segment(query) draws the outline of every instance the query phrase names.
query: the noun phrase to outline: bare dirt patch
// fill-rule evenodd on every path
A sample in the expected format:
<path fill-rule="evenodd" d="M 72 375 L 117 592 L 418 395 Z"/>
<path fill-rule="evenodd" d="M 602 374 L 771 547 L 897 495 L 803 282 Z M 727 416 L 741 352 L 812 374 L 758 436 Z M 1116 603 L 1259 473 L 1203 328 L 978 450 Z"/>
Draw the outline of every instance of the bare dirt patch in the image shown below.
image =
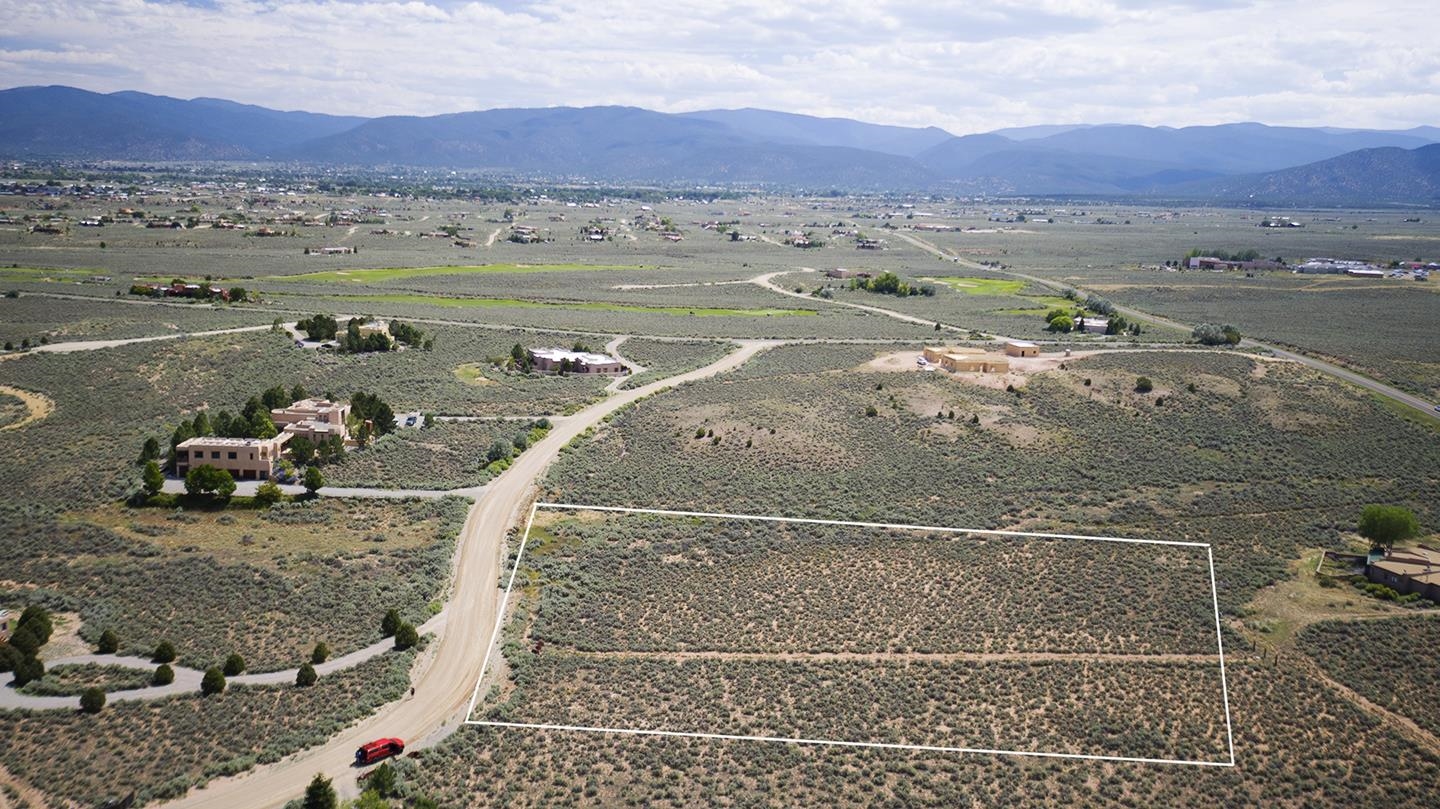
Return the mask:
<path fill-rule="evenodd" d="M 0 430 L 9 430 L 18 429 L 27 425 L 45 418 L 53 412 L 55 406 L 53 400 L 41 394 L 31 392 L 9 386 L 0 385 L 0 394 L 14 397 L 22 401 L 29 413 L 17 421 L 3 426 Z"/>
<path fill-rule="evenodd" d="M 41 658 L 50 660 L 80 655 L 90 654 L 93 650 L 78 634 L 82 622 L 78 613 L 52 613 L 53 632 L 49 641 L 41 650 Z"/>
<path fill-rule="evenodd" d="M 1045 354 L 1031 358 L 1009 357 L 1009 372 L 1004 374 L 978 373 L 952 373 L 929 366 L 930 370 L 916 362 L 920 352 L 911 350 L 883 354 L 858 367 L 856 371 L 897 373 L 902 372 L 916 372 L 998 390 L 1005 390 L 1009 387 L 1019 388 L 1025 386 L 1033 375 L 1057 369 L 1063 364 L 1090 356 L 1098 352 L 1073 352 L 1068 356 L 1061 354 Z"/>

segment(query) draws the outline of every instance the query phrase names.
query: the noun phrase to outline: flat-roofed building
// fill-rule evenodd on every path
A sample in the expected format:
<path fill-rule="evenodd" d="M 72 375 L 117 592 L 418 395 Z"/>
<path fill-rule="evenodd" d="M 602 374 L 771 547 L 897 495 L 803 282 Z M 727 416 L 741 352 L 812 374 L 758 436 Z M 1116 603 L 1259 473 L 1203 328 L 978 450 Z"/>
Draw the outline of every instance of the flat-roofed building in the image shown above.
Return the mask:
<path fill-rule="evenodd" d="M 319 399 L 310 398 L 298 401 L 284 408 L 278 408 L 270 410 L 271 420 L 284 433 L 302 436 L 317 443 L 333 436 L 339 436 L 342 441 L 349 441 L 347 422 L 350 412 L 350 405 Z"/>
<path fill-rule="evenodd" d="M 531 349 L 529 353 L 534 369 L 544 373 L 557 373 L 563 370 L 569 373 L 611 375 L 622 375 L 627 373 L 627 368 L 621 361 L 608 355 L 589 352 L 571 351 L 558 348 Z"/>
<path fill-rule="evenodd" d="M 1383 557 L 1368 564 L 1366 568 L 1366 576 L 1371 581 L 1388 586 L 1403 594 L 1416 593 L 1425 598 L 1440 602 L 1440 550 L 1424 546 L 1393 549 Z"/>
<path fill-rule="evenodd" d="M 926 347 L 923 351 L 924 358 L 929 362 L 950 372 L 989 373 L 1003 374 L 1009 372 L 1009 361 L 1006 356 L 992 353 L 979 348 L 953 347 Z"/>
<path fill-rule="evenodd" d="M 234 438 L 207 436 L 192 438 L 182 442 L 176 448 L 176 473 L 183 478 L 191 469 L 206 465 L 227 471 L 239 480 L 265 480 L 272 476 L 282 455 L 285 443 L 292 437 L 291 433 L 283 432 L 271 438 Z"/>
<path fill-rule="evenodd" d="M 1004 352 L 1007 356 L 1014 357 L 1038 357 L 1039 351 L 1039 346 L 1031 341 L 1007 341 L 1005 345 Z"/>

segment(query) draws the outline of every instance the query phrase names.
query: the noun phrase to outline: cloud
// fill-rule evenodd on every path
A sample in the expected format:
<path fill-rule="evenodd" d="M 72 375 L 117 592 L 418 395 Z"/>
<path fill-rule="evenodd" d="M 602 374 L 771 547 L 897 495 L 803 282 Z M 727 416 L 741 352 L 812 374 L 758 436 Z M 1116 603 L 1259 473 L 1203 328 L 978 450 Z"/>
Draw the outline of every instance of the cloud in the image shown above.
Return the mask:
<path fill-rule="evenodd" d="M 275 107 L 352 114 L 430 114 L 503 106 L 628 104 L 666 111 L 752 106 L 909 125 L 938 125 L 959 133 L 1030 124 L 1081 121 L 1185 125 L 1253 119 L 1276 124 L 1399 127 L 1431 123 L 1440 103 L 1440 53 L 1425 47 L 1440 31 L 1429 3 L 1277 0 L 984 0 L 980 2 L 841 0 L 820 4 L 628 0 L 293 0 L 115 0 L 101 4 L 65 0 L 12 0 L 0 49 L 0 73 L 9 84 L 70 84 L 101 91 L 132 89 L 183 97 L 216 96 Z"/>

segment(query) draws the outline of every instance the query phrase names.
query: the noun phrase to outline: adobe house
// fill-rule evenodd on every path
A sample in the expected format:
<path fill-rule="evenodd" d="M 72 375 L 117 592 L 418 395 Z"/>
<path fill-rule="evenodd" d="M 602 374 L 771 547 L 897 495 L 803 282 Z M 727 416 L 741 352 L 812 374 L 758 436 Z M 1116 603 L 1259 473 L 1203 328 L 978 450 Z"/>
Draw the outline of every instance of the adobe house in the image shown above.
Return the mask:
<path fill-rule="evenodd" d="M 176 473 L 182 478 L 193 468 L 206 465 L 227 471 L 238 480 L 267 480 L 273 475 L 284 450 L 284 445 L 294 433 L 282 432 L 269 439 L 206 436 L 191 438 L 176 446 Z"/>
<path fill-rule="evenodd" d="M 1370 581 L 1388 586 L 1402 594 L 1415 593 L 1433 601 L 1440 602 L 1440 550 L 1421 545 L 1411 548 L 1396 548 L 1366 565 L 1366 576 Z"/>
<path fill-rule="evenodd" d="M 347 423 L 351 410 L 350 405 L 322 399 L 311 398 L 298 401 L 284 408 L 277 408 L 270 411 L 271 420 L 283 434 L 299 435 L 318 443 L 332 436 L 339 436 L 345 443 L 352 443 L 348 432 Z"/>
<path fill-rule="evenodd" d="M 1026 341 L 1008 341 L 1005 345 L 1004 352 L 1007 356 L 1024 358 L 1029 357 L 1038 357 L 1039 351 L 1039 346 L 1034 343 Z"/>
<path fill-rule="evenodd" d="M 619 360 L 608 355 L 588 352 L 567 351 L 559 348 L 533 349 L 528 352 L 535 370 L 544 373 L 557 373 L 563 369 L 569 373 L 584 374 L 623 375 L 629 372 L 626 366 Z"/>
<path fill-rule="evenodd" d="M 1008 373 L 1009 361 L 1006 356 L 990 353 L 982 349 L 961 347 L 926 347 L 923 351 L 924 358 L 929 362 L 948 371 L 956 373 L 994 373 L 1001 374 Z"/>
<path fill-rule="evenodd" d="M 0 609 L 0 642 L 8 641 L 13 630 L 11 617 L 9 611 L 4 609 Z"/>

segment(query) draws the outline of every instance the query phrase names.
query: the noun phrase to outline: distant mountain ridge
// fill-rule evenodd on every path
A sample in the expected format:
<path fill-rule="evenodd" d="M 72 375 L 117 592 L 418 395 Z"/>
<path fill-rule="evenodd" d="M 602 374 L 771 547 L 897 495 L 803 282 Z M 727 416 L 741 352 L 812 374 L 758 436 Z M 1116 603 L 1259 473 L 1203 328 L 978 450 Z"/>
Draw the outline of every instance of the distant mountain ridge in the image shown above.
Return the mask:
<path fill-rule="evenodd" d="M 670 114 L 624 106 L 507 108 L 429 116 L 354 117 L 280 111 L 211 98 L 184 100 L 135 92 L 103 94 L 59 86 L 0 90 L 0 157 L 164 161 L 249 160 L 341 165 L 409 166 L 482 170 L 501 177 L 600 180 L 617 182 L 735 184 L 784 187 L 1038 195 L 1158 195 L 1247 200 L 1259 191 L 1277 198 L 1379 198 L 1366 189 L 1366 170 L 1385 175 L 1398 196 L 1415 194 L 1431 205 L 1428 146 L 1440 141 L 1440 128 L 1424 126 L 1401 131 L 1282 127 L 1250 123 L 1175 128 L 1109 124 L 1034 126 L 957 136 L 936 127 L 900 127 L 750 108 Z M 1298 169 L 1375 149 L 1382 153 L 1304 172 Z M 1306 178 L 1328 176 L 1340 182 L 1334 189 Z"/>

